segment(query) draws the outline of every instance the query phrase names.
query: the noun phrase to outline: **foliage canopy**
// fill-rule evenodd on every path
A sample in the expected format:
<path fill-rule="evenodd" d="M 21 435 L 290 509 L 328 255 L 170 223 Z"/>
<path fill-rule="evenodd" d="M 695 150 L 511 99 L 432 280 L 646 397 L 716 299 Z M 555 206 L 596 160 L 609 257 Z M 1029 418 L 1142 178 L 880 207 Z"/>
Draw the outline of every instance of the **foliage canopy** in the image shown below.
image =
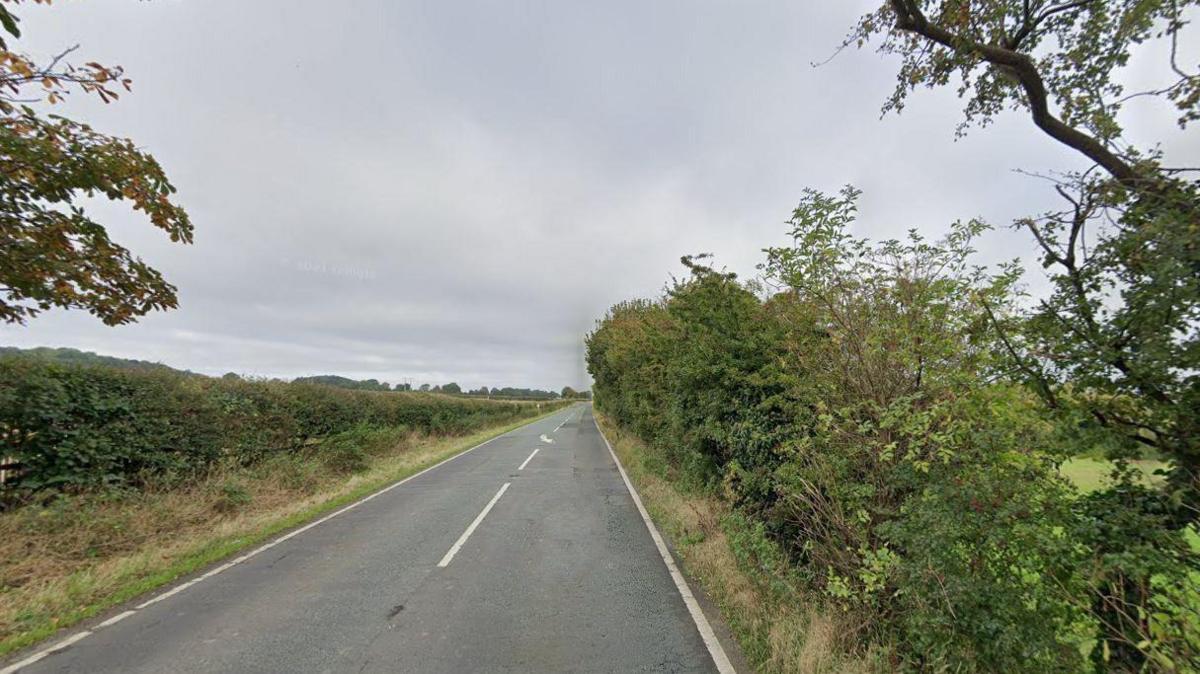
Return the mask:
<path fill-rule="evenodd" d="M 868 642 L 890 644 L 895 656 L 891 671 L 1092 671 L 1094 667 L 1139 669 L 1147 662 L 1184 669 L 1200 657 L 1200 624 L 1188 618 L 1200 597 L 1191 554 L 1181 532 L 1168 525 L 1170 510 L 1159 493 L 1125 481 L 1119 490 L 1082 498 L 1058 473 L 1057 463 L 1078 449 L 1072 426 L 1009 376 L 1011 363 L 994 322 L 1016 315 L 1015 269 L 991 275 L 971 264 L 973 242 L 986 226 L 974 221 L 956 223 L 942 240 L 931 241 L 912 231 L 906 240 L 874 243 L 852 236 L 858 191 L 848 187 L 836 196 L 808 190 L 789 223 L 792 244 L 766 249 L 761 282 L 745 284 L 696 257 L 683 258 L 691 277 L 676 281 L 661 300 L 633 300 L 614 306 L 587 338 L 587 361 L 599 407 L 663 451 L 686 486 L 720 492 L 786 551 L 796 582 L 862 627 L 842 637 L 849 650 Z"/>
<path fill-rule="evenodd" d="M 954 85 L 965 102 L 960 134 L 971 125 L 985 125 L 1006 108 L 1027 112 L 1040 130 L 1089 161 L 1089 169 L 1050 177 L 1064 207 L 1015 222 L 1033 237 L 1053 290 L 1020 316 L 991 315 L 1013 370 L 1039 393 L 1048 406 L 1071 418 L 1089 442 L 1109 445 L 1117 457 L 1137 456 L 1146 450 L 1170 459 L 1170 498 L 1177 527 L 1200 518 L 1200 190 L 1184 169 L 1165 166 L 1159 146 L 1139 147 L 1127 140 L 1119 113 L 1134 99 L 1156 99 L 1174 106 L 1183 129 L 1200 117 L 1200 68 L 1184 62 L 1180 47 L 1185 29 L 1200 3 L 1191 0 L 889 0 L 861 19 L 844 44 L 862 46 L 880 37 L 879 50 L 900 57 L 897 87 L 883 109 L 898 111 L 915 88 Z M 1136 57 L 1165 53 L 1156 71 L 1162 83 L 1141 91 L 1127 91 L 1125 70 Z"/>
<path fill-rule="evenodd" d="M 175 189 L 156 160 L 127 139 L 111 136 L 57 114 L 41 112 L 31 104 L 55 107 L 73 92 L 96 96 L 106 103 L 119 99 L 118 89 L 129 90 L 130 82 L 122 68 L 89 62 L 77 67 L 66 61 L 76 48 L 67 49 L 41 65 L 0 38 L 0 321 L 21 323 L 52 307 L 87 310 L 109 325 L 128 323 L 147 312 L 177 307 L 176 289 L 157 271 L 110 238 L 104 226 L 90 217 L 82 204 L 88 198 L 102 196 L 115 201 L 126 201 L 176 242 L 191 243 L 194 230 L 186 212 L 172 200 Z M 13 39 L 21 37 L 17 18 L 7 6 L 0 5 L 0 27 Z"/>

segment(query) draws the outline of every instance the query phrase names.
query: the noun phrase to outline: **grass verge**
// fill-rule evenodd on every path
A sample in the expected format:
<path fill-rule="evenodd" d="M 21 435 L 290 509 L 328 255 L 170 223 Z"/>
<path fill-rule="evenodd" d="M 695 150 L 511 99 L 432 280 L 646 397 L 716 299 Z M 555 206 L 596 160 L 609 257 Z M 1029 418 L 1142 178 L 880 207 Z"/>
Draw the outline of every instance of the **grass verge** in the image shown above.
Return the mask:
<path fill-rule="evenodd" d="M 358 429 L 327 439 L 319 453 L 279 456 L 251 467 L 221 470 L 186 486 L 61 497 L 47 504 L 25 506 L 0 515 L 0 658 L 38 642 L 63 629 L 331 511 L 499 435 L 556 412 L 557 408 L 540 415 L 458 437 L 425 436 L 400 429 Z"/>
<path fill-rule="evenodd" d="M 852 630 L 841 624 L 841 615 L 823 612 L 816 601 L 800 591 L 780 553 L 759 528 L 736 513 L 719 496 L 688 486 L 688 480 L 658 451 L 622 429 L 599 412 L 594 415 L 629 474 L 654 522 L 672 543 L 688 576 L 696 580 L 718 607 L 739 642 L 746 657 L 758 671 L 802 674 L 833 673 L 851 674 L 883 671 L 881 655 L 841 641 Z"/>

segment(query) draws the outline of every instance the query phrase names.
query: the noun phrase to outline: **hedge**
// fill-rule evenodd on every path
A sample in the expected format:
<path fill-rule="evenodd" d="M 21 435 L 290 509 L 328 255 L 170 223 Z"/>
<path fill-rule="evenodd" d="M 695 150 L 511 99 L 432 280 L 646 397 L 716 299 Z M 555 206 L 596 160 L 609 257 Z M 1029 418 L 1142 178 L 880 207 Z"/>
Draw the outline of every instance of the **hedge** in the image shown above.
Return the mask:
<path fill-rule="evenodd" d="M 0 429 L 3 433 L 0 462 L 14 467 L 0 486 L 0 495 L 6 503 L 46 490 L 75 491 L 118 486 L 140 486 L 150 479 L 179 479 L 224 463 L 247 464 L 280 452 L 295 452 L 319 444 L 319 439 L 360 426 L 403 427 L 430 434 L 457 434 L 537 414 L 546 404 L 470 400 L 429 394 L 348 390 L 317 384 L 218 379 L 171 372 L 128 370 L 102 366 L 64 365 L 20 357 L 0 357 Z"/>

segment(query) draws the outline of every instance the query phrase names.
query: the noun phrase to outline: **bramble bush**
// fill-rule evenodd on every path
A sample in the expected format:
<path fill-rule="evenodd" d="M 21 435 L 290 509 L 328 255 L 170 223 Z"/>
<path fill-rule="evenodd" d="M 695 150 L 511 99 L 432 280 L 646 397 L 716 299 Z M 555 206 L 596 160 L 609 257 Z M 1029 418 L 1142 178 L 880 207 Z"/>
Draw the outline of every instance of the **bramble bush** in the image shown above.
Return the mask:
<path fill-rule="evenodd" d="M 971 242 L 984 228 L 977 222 L 956 223 L 944 240 L 932 243 L 917 236 L 874 244 L 849 236 L 858 192 L 848 188 L 836 197 L 809 191 L 791 220 L 793 245 L 767 249 L 761 282 L 747 284 L 685 256 L 691 277 L 675 282 L 660 301 L 630 301 L 614 306 L 587 338 L 587 358 L 596 404 L 619 423 L 662 449 L 683 479 L 721 493 L 785 552 L 797 579 L 861 628 L 845 640 L 890 645 L 897 670 L 979 672 L 1108 671 L 1149 667 L 1147 656 L 1159 657 L 1165 671 L 1186 671 L 1196 652 L 1194 602 L 1161 588 L 1187 576 L 1189 566 L 1182 535 L 1154 519 L 1151 507 L 1100 495 L 1084 498 L 1057 472 L 1076 435 L 1020 382 L 1008 378 L 992 321 L 1014 314 L 1011 272 L 991 276 L 970 265 Z M 1152 578 L 1139 595 L 1117 586 Z M 1123 658 L 1113 650 L 1119 640 L 1137 653 Z M 1132 626 L 1114 624 L 1115 615 L 1134 616 Z M 1137 605 L 1111 603 L 1137 596 Z"/>
<path fill-rule="evenodd" d="M 337 471 L 352 472 L 366 460 L 350 440 L 370 435 L 371 429 L 402 429 L 429 434 L 458 434 L 536 414 L 539 407 L 526 403 L 474 400 L 426 394 L 347 390 L 319 384 L 248 381 L 211 378 L 164 371 L 125 370 L 103 366 L 64 365 L 16 356 L 0 358 L 0 458 L 17 463 L 20 469 L 0 486 L 0 498 L 11 504 L 36 493 L 139 485 L 152 478 L 160 482 L 186 478 L 223 462 L 245 465 L 273 456 L 306 451 L 329 454 L 326 462 Z"/>

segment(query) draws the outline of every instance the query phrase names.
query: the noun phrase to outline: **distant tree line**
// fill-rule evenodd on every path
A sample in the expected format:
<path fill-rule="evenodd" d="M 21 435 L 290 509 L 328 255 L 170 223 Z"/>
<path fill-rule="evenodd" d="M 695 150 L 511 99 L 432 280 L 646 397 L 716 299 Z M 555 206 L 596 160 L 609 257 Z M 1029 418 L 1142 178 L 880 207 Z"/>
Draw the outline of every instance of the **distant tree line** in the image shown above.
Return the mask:
<path fill-rule="evenodd" d="M 392 385 L 372 379 L 362 380 L 355 380 L 335 375 L 319 375 L 298 378 L 293 381 L 305 383 L 318 383 L 342 388 L 362 390 L 399 391 L 413 391 L 486 397 L 537 399 L 580 398 L 591 395 L 588 393 L 580 394 L 570 387 L 565 387 L 562 393 L 537 389 L 509 387 L 497 387 L 491 388 L 484 386 L 476 389 L 464 390 L 461 385 L 455 382 L 438 385 L 424 383 L 415 388 L 409 383 Z"/>
<path fill-rule="evenodd" d="M 458 394 L 473 396 L 511 398 L 540 399 L 591 399 L 590 391 L 579 392 L 569 386 L 564 387 L 560 392 L 546 390 L 514 387 L 496 387 L 490 388 L 486 386 L 464 391 L 458 383 L 452 383 L 441 386 L 434 386 L 424 385 L 418 390 L 425 391 Z"/>
<path fill-rule="evenodd" d="M 357 380 L 342 376 L 327 374 L 294 378 L 293 383 L 319 384 L 353 390 L 380 391 L 414 391 L 489 397 L 536 399 L 591 399 L 591 391 L 577 391 L 568 385 L 559 392 L 537 389 L 510 387 L 482 387 L 465 391 L 458 383 L 453 382 L 442 385 L 422 384 L 415 388 L 411 383 L 399 383 L 394 385 L 374 379 Z M 24 356 L 63 364 L 96 365 L 135 370 L 159 370 L 198 376 L 204 376 L 185 370 L 180 370 L 161 363 L 103 355 L 71 348 L 38 347 L 26 349 L 15 347 L 0 347 L 0 356 Z M 228 380 L 237 380 L 246 378 L 233 372 L 228 372 L 221 377 Z M 285 380 L 269 379 L 283 384 Z"/>
<path fill-rule="evenodd" d="M 393 390 L 392 386 L 386 382 L 380 382 L 376 379 L 356 380 L 336 375 L 315 375 L 317 376 L 302 377 L 292 380 L 297 383 L 312 383 L 323 384 L 347 389 L 362 390 L 387 391 Z M 396 390 L 403 390 L 398 388 Z"/>
<path fill-rule="evenodd" d="M 100 365 L 122 369 L 171 371 L 189 374 L 194 373 L 175 369 L 161 363 L 102 355 L 91 352 L 70 348 L 37 347 L 26 349 L 15 347 L 0 347 L 0 357 L 7 356 L 23 356 L 63 364 L 92 365 Z"/>

